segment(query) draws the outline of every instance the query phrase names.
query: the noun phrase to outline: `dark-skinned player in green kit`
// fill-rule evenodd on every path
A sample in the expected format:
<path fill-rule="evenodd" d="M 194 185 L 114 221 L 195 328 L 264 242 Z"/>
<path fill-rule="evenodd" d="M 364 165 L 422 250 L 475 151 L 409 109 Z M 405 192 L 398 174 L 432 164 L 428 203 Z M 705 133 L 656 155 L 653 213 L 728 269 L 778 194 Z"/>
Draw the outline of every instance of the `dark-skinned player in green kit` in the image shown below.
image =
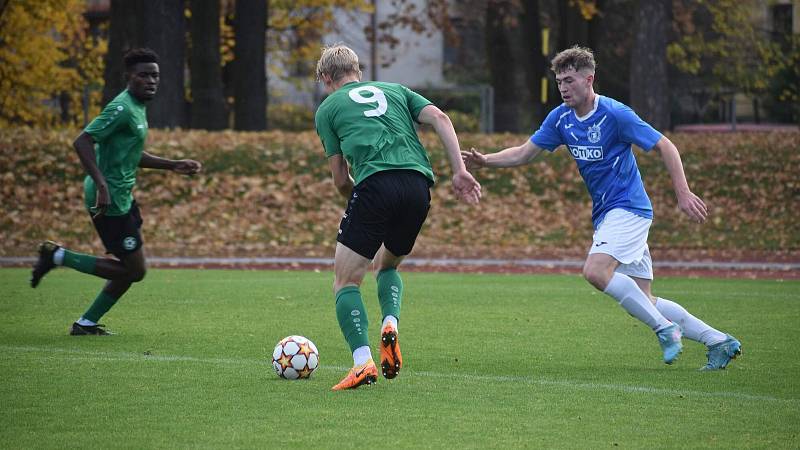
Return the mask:
<path fill-rule="evenodd" d="M 124 57 L 127 81 L 127 88 L 110 102 L 76 139 L 73 145 L 87 174 L 84 183 L 85 207 L 108 253 L 117 258 L 98 257 L 74 252 L 52 241 L 40 243 L 38 258 L 32 270 L 31 287 L 37 287 L 44 275 L 57 266 L 64 266 L 108 280 L 105 286 L 82 316 L 71 325 L 70 335 L 113 335 L 98 322 L 130 287 L 134 283 L 142 280 L 146 272 L 146 264 L 140 228 L 142 224 L 140 212 L 132 193 L 135 185 L 138 168 L 167 169 L 187 176 L 201 171 L 201 163 L 190 159 L 174 160 L 157 157 L 143 151 L 148 129 L 145 104 L 155 97 L 159 82 L 158 56 L 150 49 L 138 48 L 128 51 Z"/>
<path fill-rule="evenodd" d="M 430 204 L 430 188 L 435 179 L 428 156 L 417 136 L 415 122 L 431 125 L 442 142 L 453 173 L 452 183 L 457 198 L 469 204 L 478 204 L 481 194 L 480 185 L 466 169 L 460 155 L 458 139 L 449 117 L 424 97 L 399 84 L 382 82 L 362 82 L 357 54 L 343 44 L 324 48 L 317 66 L 317 76 L 329 94 L 316 111 L 316 128 L 322 142 L 336 188 L 348 201 L 339 229 L 334 261 L 336 312 L 339 325 L 353 355 L 354 366 L 333 390 L 352 389 L 377 382 L 377 368 L 372 358 L 367 336 L 368 322 L 360 290 L 360 285 L 373 259 L 382 318 L 380 360 L 383 376 L 388 379 L 396 377 L 402 365 L 397 329 L 404 285 L 396 268 L 410 251 L 427 216 Z"/>

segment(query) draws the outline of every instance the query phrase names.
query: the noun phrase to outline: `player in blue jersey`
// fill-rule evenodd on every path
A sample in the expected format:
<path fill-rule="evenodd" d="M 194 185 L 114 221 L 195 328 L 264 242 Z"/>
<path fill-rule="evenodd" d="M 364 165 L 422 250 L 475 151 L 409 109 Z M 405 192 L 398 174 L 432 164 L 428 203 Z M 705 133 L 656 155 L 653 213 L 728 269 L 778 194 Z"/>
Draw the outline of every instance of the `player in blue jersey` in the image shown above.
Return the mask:
<path fill-rule="evenodd" d="M 632 149 L 632 143 L 647 151 L 655 149 L 661 156 L 670 175 L 680 208 L 691 220 L 702 223 L 707 218 L 707 208 L 703 201 L 689 189 L 678 150 L 672 142 L 641 119 L 627 105 L 595 93 L 593 87 L 595 63 L 591 50 L 577 46 L 560 52 L 552 61 L 552 69 L 564 103 L 552 110 L 533 136 L 522 145 L 485 155 L 473 150 L 461 153 L 467 167 L 512 167 L 529 163 L 544 150 L 552 152 L 563 145 L 571 154 L 592 198 L 593 241 L 583 268 L 583 275 L 590 284 L 618 301 L 627 312 L 654 330 L 662 347 L 665 363 L 670 364 L 675 361 L 682 349 L 681 336 L 706 344 L 708 348 L 708 361 L 703 370 L 722 369 L 741 352 L 740 341 L 711 327 L 688 312 L 676 302 L 651 295 L 653 272 L 647 239 L 653 216 L 651 203 L 645 191 Z"/>

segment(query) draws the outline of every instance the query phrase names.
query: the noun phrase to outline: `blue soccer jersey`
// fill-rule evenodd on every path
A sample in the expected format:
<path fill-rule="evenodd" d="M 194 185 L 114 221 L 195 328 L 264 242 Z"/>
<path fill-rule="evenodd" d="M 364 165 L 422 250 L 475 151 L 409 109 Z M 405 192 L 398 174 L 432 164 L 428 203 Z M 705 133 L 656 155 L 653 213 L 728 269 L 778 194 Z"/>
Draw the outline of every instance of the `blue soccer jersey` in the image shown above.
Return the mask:
<path fill-rule="evenodd" d="M 566 146 L 575 160 L 593 201 L 592 220 L 595 230 L 610 209 L 620 208 L 649 219 L 653 218 L 652 205 L 644 187 L 632 149 L 632 143 L 647 151 L 651 150 L 660 139 L 662 135 L 636 115 L 631 108 L 613 99 L 598 95 L 595 99 L 595 109 L 580 119 L 572 109 L 562 104 L 551 111 L 541 126 L 530 139 L 534 145 L 552 152 L 562 145 Z"/>

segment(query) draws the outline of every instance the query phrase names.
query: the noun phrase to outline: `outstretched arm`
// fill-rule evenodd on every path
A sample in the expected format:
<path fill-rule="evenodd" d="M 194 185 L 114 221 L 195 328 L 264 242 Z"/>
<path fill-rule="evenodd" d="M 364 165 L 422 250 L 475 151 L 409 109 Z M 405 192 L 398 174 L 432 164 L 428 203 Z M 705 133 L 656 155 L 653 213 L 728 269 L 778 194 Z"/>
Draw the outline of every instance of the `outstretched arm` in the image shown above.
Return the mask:
<path fill-rule="evenodd" d="M 467 167 L 471 168 L 484 167 L 512 167 L 526 164 L 530 162 L 534 159 L 541 153 L 542 149 L 535 145 L 528 139 L 523 145 L 507 148 L 495 153 L 487 154 L 482 154 L 473 148 L 468 152 L 461 152 L 462 157 Z"/>
<path fill-rule="evenodd" d="M 200 171 L 202 167 L 200 163 L 191 159 L 173 160 L 160 157 L 144 152 L 139 163 L 139 167 L 144 168 L 160 169 L 165 170 L 170 170 L 181 174 L 188 175 L 194 174 Z"/>
<path fill-rule="evenodd" d="M 420 112 L 417 119 L 419 122 L 431 125 L 434 129 L 443 145 L 453 174 L 452 182 L 457 197 L 468 204 L 477 204 L 481 196 L 481 186 L 467 170 L 460 156 L 460 148 L 455 130 L 449 117 L 437 107 L 433 105 L 426 105 Z"/>
<path fill-rule="evenodd" d="M 679 208 L 692 220 L 701 223 L 705 221 L 707 216 L 707 208 L 704 202 L 690 190 L 685 175 L 680 155 L 676 147 L 666 136 L 662 136 L 655 146 L 655 150 L 659 152 L 670 175 L 677 199 Z"/>

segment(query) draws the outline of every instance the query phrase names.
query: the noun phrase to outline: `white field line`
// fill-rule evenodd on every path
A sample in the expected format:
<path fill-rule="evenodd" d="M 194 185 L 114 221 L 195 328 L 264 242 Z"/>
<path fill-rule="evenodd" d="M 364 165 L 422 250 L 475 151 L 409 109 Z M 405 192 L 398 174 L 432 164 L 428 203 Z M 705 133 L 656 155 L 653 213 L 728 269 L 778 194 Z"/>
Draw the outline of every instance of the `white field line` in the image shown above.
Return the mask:
<path fill-rule="evenodd" d="M 707 398 L 725 398 L 742 401 L 755 401 L 800 404 L 800 399 L 790 398 L 780 398 L 764 395 L 757 395 L 738 392 L 712 392 L 672 389 L 618 384 L 584 382 L 575 380 L 556 380 L 527 376 L 506 376 L 448 373 L 404 370 L 403 376 L 445 379 L 475 383 L 510 383 L 530 385 L 551 386 L 574 390 L 599 391 L 611 391 L 648 394 L 662 396 L 702 397 Z M 51 347 L 17 346 L 0 345 L 0 350 L 4 353 L 42 353 L 51 355 L 41 359 L 54 358 L 77 360 L 163 362 L 186 362 L 226 366 L 264 366 L 265 370 L 271 370 L 271 366 L 266 359 L 222 358 L 206 358 L 178 355 L 150 355 L 141 353 L 92 351 Z M 340 372 L 346 372 L 350 367 L 323 365 L 319 369 Z M 697 376 L 713 376 L 713 373 L 706 374 L 698 372 Z M 0 360 L 8 358 L 0 356 Z"/>

